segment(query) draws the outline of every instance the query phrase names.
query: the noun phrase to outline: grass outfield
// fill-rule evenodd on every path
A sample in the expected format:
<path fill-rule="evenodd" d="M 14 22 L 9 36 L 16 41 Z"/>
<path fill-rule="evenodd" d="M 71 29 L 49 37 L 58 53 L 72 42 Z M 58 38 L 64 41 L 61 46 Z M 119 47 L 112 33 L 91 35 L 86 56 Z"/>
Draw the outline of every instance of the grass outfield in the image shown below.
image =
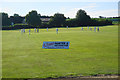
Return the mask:
<path fill-rule="evenodd" d="M 20 34 L 22 33 L 18 31 L 20 30 L 14 30 L 2 31 L 2 77 L 5 78 L 44 78 L 51 77 L 70 76 L 68 75 L 77 76 L 81 75 L 86 76 L 86 75 L 103 74 L 117 74 L 118 72 L 118 26 L 114 25 L 110 26 L 105 26 L 100 28 L 100 32 L 88 31 L 86 27 L 82 32 L 80 27 L 75 28 L 71 28 L 68 30 L 65 28 L 59 28 L 59 34 L 56 34 L 55 29 L 56 28 L 52 28 L 47 31 L 46 29 L 41 29 L 39 33 L 35 33 L 33 29 L 31 35 L 28 34 L 28 29 L 25 34 Z M 70 49 L 42 49 L 42 45 L 43 41 L 70 41 Z"/>

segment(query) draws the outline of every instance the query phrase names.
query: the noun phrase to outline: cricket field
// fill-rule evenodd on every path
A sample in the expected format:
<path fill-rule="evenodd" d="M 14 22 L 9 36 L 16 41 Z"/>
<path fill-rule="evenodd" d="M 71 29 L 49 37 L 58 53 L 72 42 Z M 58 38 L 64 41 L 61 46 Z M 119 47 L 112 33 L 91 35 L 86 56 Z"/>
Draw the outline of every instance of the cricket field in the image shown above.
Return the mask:
<path fill-rule="evenodd" d="M 56 28 L 51 28 L 47 30 L 48 29 L 41 29 L 40 28 L 39 33 L 35 33 L 33 28 L 32 30 L 31 28 L 31 32 L 29 36 L 29 28 L 28 30 L 27 28 L 25 33 L 21 33 L 21 30 L 3 30 L 2 33 L 2 77 L 5 78 L 45 78 L 50 77 L 71 76 L 78 76 L 82 75 L 83 76 L 101 74 L 118 74 L 118 26 L 116 25 L 109 25 L 111 26 L 106 26 L 100 27 L 100 32 L 94 31 L 94 27 L 92 27 L 92 31 L 88 30 L 88 28 L 87 27 L 83 28 L 82 32 L 81 27 L 69 28 L 70 29 L 64 28 L 58 28 L 59 30 L 58 34 L 56 34 Z M 43 41 L 70 41 L 70 45 L 69 49 L 42 49 Z"/>

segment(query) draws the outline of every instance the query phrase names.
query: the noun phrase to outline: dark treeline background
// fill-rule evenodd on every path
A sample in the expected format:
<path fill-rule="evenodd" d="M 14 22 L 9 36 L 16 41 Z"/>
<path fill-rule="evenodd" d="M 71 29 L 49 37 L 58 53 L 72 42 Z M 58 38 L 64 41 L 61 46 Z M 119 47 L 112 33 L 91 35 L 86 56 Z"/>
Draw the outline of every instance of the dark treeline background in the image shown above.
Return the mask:
<path fill-rule="evenodd" d="M 78 9 L 78 11 L 75 18 L 72 18 L 72 19 L 68 17 L 67 19 L 64 15 L 64 14 L 59 13 L 55 13 L 54 16 L 41 16 L 41 14 L 38 14 L 36 10 L 33 10 L 31 11 L 23 17 L 18 14 L 14 14 L 14 15 L 9 17 L 7 13 L 0 13 L 1 14 L 3 15 L 1 16 L 0 17 L 2 17 L 2 29 L 5 30 L 21 29 L 26 28 L 24 29 L 33 28 L 45 28 L 49 27 L 47 28 L 60 27 L 67 27 L 65 26 L 73 27 L 88 26 L 99 26 L 112 25 L 114 21 L 115 22 L 120 21 L 120 17 L 111 17 L 107 18 L 105 17 L 99 16 L 99 18 L 92 18 L 88 15 L 87 14 L 85 11 L 80 9 L 79 11 Z"/>

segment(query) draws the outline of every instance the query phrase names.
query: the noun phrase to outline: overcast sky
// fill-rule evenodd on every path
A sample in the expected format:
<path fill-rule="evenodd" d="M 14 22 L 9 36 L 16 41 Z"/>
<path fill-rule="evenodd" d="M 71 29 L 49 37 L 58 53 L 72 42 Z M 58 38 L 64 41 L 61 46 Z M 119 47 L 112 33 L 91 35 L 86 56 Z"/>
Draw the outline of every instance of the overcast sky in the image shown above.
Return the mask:
<path fill-rule="evenodd" d="M 59 13 L 63 13 L 65 16 L 66 17 L 74 18 L 78 10 L 81 9 L 85 10 L 90 17 L 97 17 L 101 16 L 110 17 L 114 17 L 118 16 L 118 1 L 120 0 L 63 0 L 65 1 L 61 0 L 4 0 L 0 1 L 0 12 L 3 12 L 8 13 L 9 16 L 13 15 L 15 13 L 19 14 L 21 16 L 25 16 L 29 11 L 34 10 L 38 10 L 36 11 L 42 15 L 45 15 L 52 16 L 56 13 L 58 12 Z"/>

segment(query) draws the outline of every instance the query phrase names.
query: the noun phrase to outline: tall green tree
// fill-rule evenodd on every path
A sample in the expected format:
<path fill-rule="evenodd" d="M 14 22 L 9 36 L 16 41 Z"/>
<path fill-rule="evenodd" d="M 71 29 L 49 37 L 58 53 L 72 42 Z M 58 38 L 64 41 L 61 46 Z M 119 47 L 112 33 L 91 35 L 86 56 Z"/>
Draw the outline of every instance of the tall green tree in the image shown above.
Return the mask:
<path fill-rule="evenodd" d="M 70 27 L 74 26 L 77 26 L 76 19 L 75 18 L 73 19 L 67 19 L 66 22 L 66 26 L 72 26 Z"/>
<path fill-rule="evenodd" d="M 33 10 L 32 11 L 28 13 L 25 17 L 26 21 L 28 24 L 36 27 L 41 25 L 40 13 L 39 15 L 37 12 L 38 11 Z"/>
<path fill-rule="evenodd" d="M 25 18 L 18 15 L 20 14 L 14 14 L 14 16 L 10 16 L 10 17 L 11 22 L 15 23 L 13 24 L 22 23 L 24 19 Z"/>
<path fill-rule="evenodd" d="M 65 18 L 66 19 L 64 15 L 64 14 L 63 14 L 58 13 L 54 14 L 53 18 L 51 18 L 51 20 L 49 22 L 50 25 L 53 26 L 64 26 L 65 22 Z"/>
<path fill-rule="evenodd" d="M 80 9 L 80 11 L 79 9 L 76 15 L 77 24 L 80 26 L 81 25 L 88 25 L 91 19 L 89 15 L 87 15 L 87 14 L 84 10 Z"/>
<path fill-rule="evenodd" d="M 7 13 L 0 13 L 1 16 L 2 14 L 2 26 L 7 26 L 11 25 L 11 22 L 9 18 Z"/>

